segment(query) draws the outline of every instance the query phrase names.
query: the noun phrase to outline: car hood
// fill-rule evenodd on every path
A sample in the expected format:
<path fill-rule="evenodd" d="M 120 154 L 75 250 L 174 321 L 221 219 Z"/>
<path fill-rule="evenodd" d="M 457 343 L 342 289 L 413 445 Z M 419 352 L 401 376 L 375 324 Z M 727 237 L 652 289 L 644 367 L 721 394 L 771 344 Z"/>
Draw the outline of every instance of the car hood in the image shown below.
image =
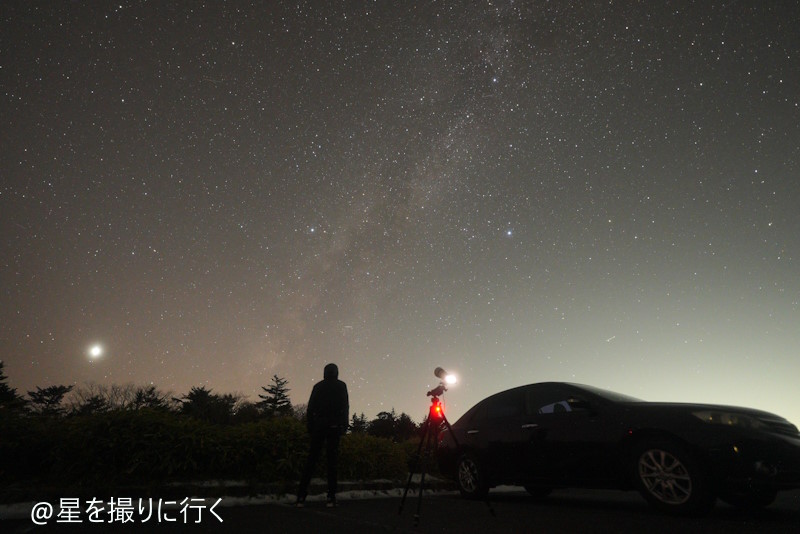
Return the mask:
<path fill-rule="evenodd" d="M 776 431 L 798 433 L 798 428 L 786 419 L 776 414 L 756 409 L 738 406 L 692 403 L 650 402 L 631 402 L 624 404 L 639 413 L 652 411 L 661 413 L 684 414 L 689 414 L 701 411 L 724 412 L 746 415 L 757 419 Z"/>
<path fill-rule="evenodd" d="M 625 404 L 639 408 L 646 409 L 671 410 L 689 412 L 702 411 L 706 410 L 713 411 L 732 412 L 752 416 L 752 417 L 785 420 L 785 419 L 775 414 L 761 410 L 737 406 L 696 403 L 655 402 L 643 402 L 630 402 Z"/>

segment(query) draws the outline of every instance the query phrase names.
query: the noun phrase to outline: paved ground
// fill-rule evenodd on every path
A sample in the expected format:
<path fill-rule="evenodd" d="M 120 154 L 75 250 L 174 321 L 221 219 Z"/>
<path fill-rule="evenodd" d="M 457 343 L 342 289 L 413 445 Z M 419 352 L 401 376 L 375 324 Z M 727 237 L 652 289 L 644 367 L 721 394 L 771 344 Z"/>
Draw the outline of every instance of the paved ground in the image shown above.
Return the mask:
<path fill-rule="evenodd" d="M 800 533 L 800 491 L 782 493 L 775 504 L 763 510 L 747 514 L 720 503 L 708 516 L 700 518 L 675 518 L 662 515 L 649 508 L 637 494 L 611 491 L 565 491 L 553 493 L 545 502 L 535 502 L 523 492 L 512 492 L 493 495 L 490 503 L 496 515 L 491 514 L 485 503 L 465 501 L 453 494 L 423 497 L 419 524 L 415 526 L 416 496 L 409 495 L 402 514 L 398 514 L 401 499 L 397 497 L 349 500 L 343 499 L 337 509 L 327 509 L 323 502 L 313 502 L 301 509 L 282 504 L 266 504 L 215 508 L 223 522 L 206 513 L 201 523 L 182 524 L 179 515 L 176 523 L 139 523 L 120 525 L 107 524 L 55 525 L 36 526 L 29 518 L 0 521 L 0 531 L 10 533 L 37 532 L 173 532 L 211 533 L 222 532 L 253 533 L 324 533 L 419 532 L 444 533 L 536 532 L 601 533 L 621 532 L 672 533 Z"/>

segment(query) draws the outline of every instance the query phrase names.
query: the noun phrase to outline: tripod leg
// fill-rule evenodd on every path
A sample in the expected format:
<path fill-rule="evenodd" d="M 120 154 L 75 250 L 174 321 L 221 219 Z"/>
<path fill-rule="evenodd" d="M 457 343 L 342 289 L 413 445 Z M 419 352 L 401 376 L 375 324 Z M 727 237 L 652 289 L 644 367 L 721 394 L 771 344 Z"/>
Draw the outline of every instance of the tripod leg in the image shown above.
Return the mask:
<path fill-rule="evenodd" d="M 432 451 L 434 450 L 435 445 L 434 441 L 436 437 L 437 432 L 429 429 L 428 434 L 425 444 L 425 449 L 423 453 L 423 458 L 421 470 L 421 475 L 418 495 L 417 510 L 414 519 L 414 527 L 418 526 L 420 518 L 420 513 L 427 465 Z M 428 423 L 429 427 L 432 424 L 429 419 Z"/>
<path fill-rule="evenodd" d="M 494 509 L 491 504 L 487 493 L 487 495 L 484 499 L 484 501 L 487 507 L 489 512 L 492 517 L 496 517 L 496 513 Z"/>
<path fill-rule="evenodd" d="M 405 486 L 398 512 L 398 515 L 402 513 L 407 495 L 410 487 L 413 475 L 416 472 L 420 462 L 422 449 L 429 432 L 429 421 L 425 420 L 424 428 L 414 461 L 409 473 L 409 477 Z"/>

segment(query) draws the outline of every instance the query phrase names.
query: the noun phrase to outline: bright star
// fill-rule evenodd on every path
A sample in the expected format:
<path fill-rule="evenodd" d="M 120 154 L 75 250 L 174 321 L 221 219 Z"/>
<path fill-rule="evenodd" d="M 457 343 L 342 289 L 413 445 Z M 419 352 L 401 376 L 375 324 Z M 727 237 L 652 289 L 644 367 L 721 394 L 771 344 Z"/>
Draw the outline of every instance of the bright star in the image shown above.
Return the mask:
<path fill-rule="evenodd" d="M 89 350 L 89 355 L 91 359 L 96 359 L 103 355 L 103 347 L 98 344 L 94 344 Z"/>

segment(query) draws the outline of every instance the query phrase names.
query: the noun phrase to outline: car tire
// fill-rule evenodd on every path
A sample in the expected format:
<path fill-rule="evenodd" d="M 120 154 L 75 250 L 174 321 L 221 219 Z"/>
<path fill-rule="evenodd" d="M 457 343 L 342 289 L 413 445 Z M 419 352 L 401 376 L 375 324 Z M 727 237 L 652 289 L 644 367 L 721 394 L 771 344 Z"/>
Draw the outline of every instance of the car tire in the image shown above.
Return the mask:
<path fill-rule="evenodd" d="M 475 456 L 471 454 L 465 454 L 458 460 L 456 481 L 460 492 L 462 496 L 468 499 L 480 499 L 485 497 L 488 493 L 489 487 L 485 471 Z"/>
<path fill-rule="evenodd" d="M 633 448 L 632 469 L 635 486 L 643 497 L 654 507 L 664 512 L 677 515 L 700 514 L 707 512 L 713 507 L 715 497 L 710 488 L 707 474 L 695 457 L 682 446 L 670 440 L 651 439 L 641 442 Z"/>
<path fill-rule="evenodd" d="M 727 490 L 720 491 L 719 498 L 724 502 L 737 508 L 746 509 L 753 509 L 762 508 L 768 506 L 774 502 L 777 496 L 777 490 L 773 488 L 760 488 L 741 491 Z"/>

